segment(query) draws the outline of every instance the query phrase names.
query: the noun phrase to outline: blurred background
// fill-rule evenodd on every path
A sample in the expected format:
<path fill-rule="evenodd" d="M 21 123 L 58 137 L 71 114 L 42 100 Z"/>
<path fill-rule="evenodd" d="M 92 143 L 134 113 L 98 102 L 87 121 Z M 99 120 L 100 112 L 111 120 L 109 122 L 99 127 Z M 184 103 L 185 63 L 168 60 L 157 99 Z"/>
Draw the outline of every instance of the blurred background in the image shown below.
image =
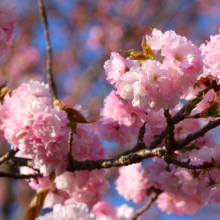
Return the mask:
<path fill-rule="evenodd" d="M 215 35 L 219 33 L 220 21 L 220 1 L 215 0 L 119 0 L 51 0 L 46 3 L 53 54 L 53 69 L 59 97 L 62 101 L 72 107 L 76 103 L 81 104 L 84 108 L 89 110 L 89 119 L 99 119 L 99 110 L 103 104 L 103 100 L 113 88 L 107 81 L 103 67 L 105 60 L 109 59 L 112 51 L 135 49 L 139 50 L 143 35 L 152 33 L 150 28 L 157 28 L 163 32 L 167 30 L 174 30 L 177 34 L 185 36 L 198 46 L 210 39 L 210 35 Z M 0 59 L 0 83 L 7 81 L 12 90 L 23 82 L 34 79 L 46 82 L 46 70 L 45 66 L 46 56 L 46 47 L 43 28 L 39 14 L 37 1 L 21 0 L 16 2 L 18 14 L 16 29 L 13 40 L 13 45 L 7 55 Z M 16 180 L 0 179 L 0 220 L 23 220 L 27 207 L 34 192 L 30 189 L 27 182 Z M 176 219 L 180 220 L 185 219 L 190 220 L 199 219 L 219 219 L 220 213 L 220 204 L 214 204 L 202 209 L 194 216 L 188 216 L 168 215 L 158 210 L 155 206 L 147 213 L 143 219 Z M 114 189 L 114 174 L 108 177 L 112 184 L 111 191 L 103 197 L 117 207 L 125 202 Z M 14 171 L 15 167 L 3 167 L 4 170 Z M 115 153 L 116 145 L 111 145 L 111 154 Z M 7 151 L 8 146 L 3 144 L 1 152 Z M 138 206 L 129 201 L 130 206 L 137 208 L 144 204 Z M 109 143 L 105 143 L 109 150 Z"/>

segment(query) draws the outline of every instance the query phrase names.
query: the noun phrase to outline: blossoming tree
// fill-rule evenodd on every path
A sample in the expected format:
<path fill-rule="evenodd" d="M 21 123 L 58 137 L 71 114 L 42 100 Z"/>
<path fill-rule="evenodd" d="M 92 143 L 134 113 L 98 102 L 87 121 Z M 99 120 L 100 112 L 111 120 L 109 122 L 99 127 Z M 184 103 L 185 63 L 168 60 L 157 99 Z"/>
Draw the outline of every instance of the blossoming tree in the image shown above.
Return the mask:
<path fill-rule="evenodd" d="M 52 62 L 52 57 L 46 10 L 42 0 L 39 0 L 40 13 L 44 26 L 47 45 L 47 72 L 48 84 L 34 80 L 23 83 L 16 88 L 9 88 L 3 81 L 0 90 L 1 105 L 0 110 L 0 141 L 9 143 L 11 150 L 0 156 L 0 164 L 12 164 L 19 167 L 19 173 L 0 172 L 0 177 L 28 180 L 29 185 L 36 193 L 29 205 L 26 215 L 26 220 L 62 220 L 92 219 L 103 220 L 118 220 L 141 219 L 141 214 L 149 209 L 152 203 L 156 202 L 159 208 L 167 213 L 188 214 L 193 215 L 202 207 L 207 204 L 220 202 L 220 144 L 214 144 L 212 131 L 220 124 L 220 109 L 219 105 L 220 95 L 220 64 L 219 60 L 220 35 L 210 36 L 210 41 L 198 47 L 185 37 L 178 35 L 173 31 L 162 32 L 156 29 L 152 29 L 152 34 L 144 36 L 141 43 L 142 51 L 132 49 L 124 52 L 125 56 L 113 51 L 110 58 L 104 64 L 108 82 L 114 85 L 114 90 L 104 99 L 104 106 L 100 112 L 100 118 L 95 121 L 87 121 L 87 112 L 79 104 L 70 108 L 57 98 L 56 86 L 53 79 Z M 4 56 L 10 48 L 16 21 L 16 8 L 13 0 L 3 0 L 0 4 L 0 55 Z M 107 179 L 108 169 L 114 167 L 119 167 L 119 175 L 116 181 L 116 190 L 127 200 L 131 199 L 136 203 L 147 203 L 135 213 L 133 209 L 124 204 L 120 207 L 113 207 L 106 201 L 102 201 L 102 196 L 109 188 L 109 183 Z M 123 152 L 113 157 L 109 156 L 103 146 L 103 140 L 119 143 Z M 46 208 L 54 208 L 52 212 L 38 218 L 41 207 Z M 130 143 L 130 150 L 123 150 L 126 143 Z M 131 137 L 136 137 L 136 144 L 132 145 Z M 149 160 L 149 165 L 143 165 L 142 160 Z"/>

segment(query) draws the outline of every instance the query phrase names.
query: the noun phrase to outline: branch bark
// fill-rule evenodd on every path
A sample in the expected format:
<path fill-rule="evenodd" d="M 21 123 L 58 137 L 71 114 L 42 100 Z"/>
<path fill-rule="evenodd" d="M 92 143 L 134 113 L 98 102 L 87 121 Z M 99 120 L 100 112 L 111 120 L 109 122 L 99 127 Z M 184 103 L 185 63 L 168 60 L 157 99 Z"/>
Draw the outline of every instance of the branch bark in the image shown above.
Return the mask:
<path fill-rule="evenodd" d="M 131 219 L 133 220 L 136 220 L 138 217 L 139 216 L 149 209 L 154 201 L 156 201 L 157 198 L 162 191 L 159 189 L 155 189 L 155 193 L 152 195 L 148 201 L 145 206 L 144 206 L 136 212 L 135 216 Z"/>
<path fill-rule="evenodd" d="M 1 164 L 8 160 L 15 155 L 18 151 L 19 150 L 16 151 L 12 150 L 8 152 L 1 156 L 0 157 L 0 164 Z"/>
<path fill-rule="evenodd" d="M 55 83 L 53 78 L 52 61 L 52 50 L 50 40 L 48 25 L 48 23 L 46 11 L 43 1 L 44 0 L 38 0 L 39 9 L 41 17 L 44 27 L 45 32 L 45 36 L 47 47 L 47 59 L 46 63 L 47 73 L 47 77 L 51 92 L 53 99 L 53 100 L 57 99 L 57 96 Z"/>
<path fill-rule="evenodd" d="M 19 174 L 14 174 L 10 173 L 0 172 L 0 177 L 3 177 L 15 179 L 26 179 L 35 178 L 35 179 L 39 177 L 41 177 L 44 175 L 40 174 L 31 174 L 27 175 Z"/>
<path fill-rule="evenodd" d="M 83 161 L 74 161 L 68 165 L 68 171 L 72 172 L 77 171 L 84 170 L 88 170 L 90 171 L 96 169 L 107 168 L 123 166 L 131 165 L 131 164 L 140 162 L 144 159 L 150 158 L 155 156 L 162 157 L 162 155 L 166 153 L 166 148 L 164 145 L 163 147 L 159 147 L 152 150 L 146 149 L 144 149 L 134 153 L 128 155 L 106 159 L 94 161 L 89 160 Z"/>

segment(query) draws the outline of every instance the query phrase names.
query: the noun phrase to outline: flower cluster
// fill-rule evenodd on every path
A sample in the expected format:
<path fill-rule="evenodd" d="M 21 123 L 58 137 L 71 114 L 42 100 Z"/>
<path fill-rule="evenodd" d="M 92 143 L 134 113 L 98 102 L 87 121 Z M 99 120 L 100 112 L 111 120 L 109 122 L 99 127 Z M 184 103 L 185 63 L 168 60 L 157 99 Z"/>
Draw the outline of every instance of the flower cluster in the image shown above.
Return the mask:
<path fill-rule="evenodd" d="M 132 133 L 136 134 L 140 128 L 146 120 L 146 113 L 144 109 L 141 109 L 134 107 L 129 103 L 124 104 L 119 98 L 113 90 L 106 98 L 104 101 L 104 107 L 101 111 L 100 115 L 101 115 L 100 131 L 104 140 L 119 142 L 122 145 L 131 141 L 130 140 L 129 134 Z"/>
<path fill-rule="evenodd" d="M 11 145 L 12 149 L 22 151 L 33 158 L 33 163 L 35 168 L 40 169 L 40 171 L 46 175 L 50 174 L 55 169 L 56 173 L 61 173 L 66 169 L 67 163 L 67 152 L 68 148 L 67 143 L 68 134 L 71 130 L 66 126 L 68 123 L 67 114 L 55 106 L 51 105 L 51 96 L 49 92 L 49 87 L 43 83 L 40 83 L 36 81 L 30 81 L 29 83 L 25 83 L 12 92 L 12 96 L 7 95 L 4 100 L 4 104 L 1 109 L 1 119 L 2 123 L 1 128 L 4 132 L 5 138 Z"/>
<path fill-rule="evenodd" d="M 106 61 L 105 66 L 106 71 L 108 72 L 107 79 L 115 79 L 110 81 L 110 83 L 116 83 L 117 94 L 119 94 L 121 98 L 129 101 L 135 107 L 136 107 L 154 110 L 173 108 L 178 104 L 179 98 L 189 87 L 195 83 L 197 78 L 201 73 L 203 65 L 201 53 L 200 49 L 195 46 L 192 42 L 183 37 L 178 35 L 173 31 L 168 31 L 163 34 L 160 30 L 154 29 L 151 36 L 146 35 L 146 40 L 155 55 L 160 51 L 162 57 L 162 61 L 148 59 L 140 62 L 135 62 L 131 67 L 131 61 L 130 63 L 119 55 L 115 53 L 112 53 L 111 61 Z M 126 68 L 128 69 L 126 73 Z"/>
<path fill-rule="evenodd" d="M 64 206 L 63 206 L 59 204 L 55 205 L 53 209 L 53 212 L 47 214 L 42 217 L 39 217 L 37 220 L 77 220 L 95 220 L 95 215 L 91 213 L 88 213 L 88 208 L 85 204 L 81 203 L 78 203 L 73 205 L 71 204 Z"/>

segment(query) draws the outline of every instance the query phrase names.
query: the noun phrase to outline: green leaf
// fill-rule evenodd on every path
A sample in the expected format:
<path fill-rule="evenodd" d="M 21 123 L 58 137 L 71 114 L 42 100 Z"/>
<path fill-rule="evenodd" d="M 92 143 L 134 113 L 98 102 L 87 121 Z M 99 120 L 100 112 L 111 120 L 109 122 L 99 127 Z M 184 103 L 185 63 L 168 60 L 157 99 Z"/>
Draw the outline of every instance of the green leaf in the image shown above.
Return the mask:
<path fill-rule="evenodd" d="M 189 102 L 189 104 L 187 105 L 186 114 L 185 112 L 185 117 L 188 117 L 191 113 L 191 112 L 202 99 L 204 97 L 200 98 L 197 97 L 195 98 Z"/>
<path fill-rule="evenodd" d="M 72 118 L 68 118 L 70 122 L 70 123 L 67 124 L 67 126 L 71 128 L 73 133 L 78 135 L 76 130 L 77 126 L 77 124 Z"/>
<path fill-rule="evenodd" d="M 154 53 L 151 47 L 147 42 L 144 36 L 143 37 L 142 44 L 141 45 L 146 58 L 149 59 L 153 59 L 154 57 Z"/>
<path fill-rule="evenodd" d="M 199 176 L 201 172 L 201 170 L 199 171 L 194 171 L 196 170 L 192 171 L 193 176 L 196 180 L 197 179 L 201 181 L 200 177 Z"/>
<path fill-rule="evenodd" d="M 196 87 L 200 88 L 201 85 L 206 85 L 210 82 L 211 78 L 209 74 L 206 78 L 202 77 L 194 84 L 193 88 L 195 89 Z"/>
<path fill-rule="evenodd" d="M 134 49 L 130 49 L 132 50 L 125 51 L 123 52 L 130 55 L 130 58 L 128 59 L 133 60 L 144 61 L 148 58 L 140 51 L 138 51 Z"/>
<path fill-rule="evenodd" d="M 151 47 L 147 42 L 146 40 L 146 48 L 148 56 L 146 57 L 149 59 L 153 59 L 154 57 L 154 53 Z"/>
<path fill-rule="evenodd" d="M 202 113 L 201 117 L 205 118 L 210 117 L 219 117 L 220 115 L 220 111 L 217 110 L 219 106 L 219 102 L 215 100 L 214 102 L 213 100 L 213 102 L 209 108 L 205 109 Z"/>
<path fill-rule="evenodd" d="M 39 214 L 40 211 L 43 205 L 45 199 L 49 191 L 52 187 L 54 182 L 55 177 L 54 173 L 51 177 L 51 184 L 50 186 L 46 188 L 34 195 L 34 196 L 31 201 L 29 205 L 28 210 L 26 214 L 26 220 L 35 220 Z"/>
<path fill-rule="evenodd" d="M 213 187 L 219 182 L 217 182 L 213 179 L 212 178 L 209 172 L 208 171 L 209 177 L 209 181 L 207 185 L 205 186 L 208 187 L 210 186 Z"/>

